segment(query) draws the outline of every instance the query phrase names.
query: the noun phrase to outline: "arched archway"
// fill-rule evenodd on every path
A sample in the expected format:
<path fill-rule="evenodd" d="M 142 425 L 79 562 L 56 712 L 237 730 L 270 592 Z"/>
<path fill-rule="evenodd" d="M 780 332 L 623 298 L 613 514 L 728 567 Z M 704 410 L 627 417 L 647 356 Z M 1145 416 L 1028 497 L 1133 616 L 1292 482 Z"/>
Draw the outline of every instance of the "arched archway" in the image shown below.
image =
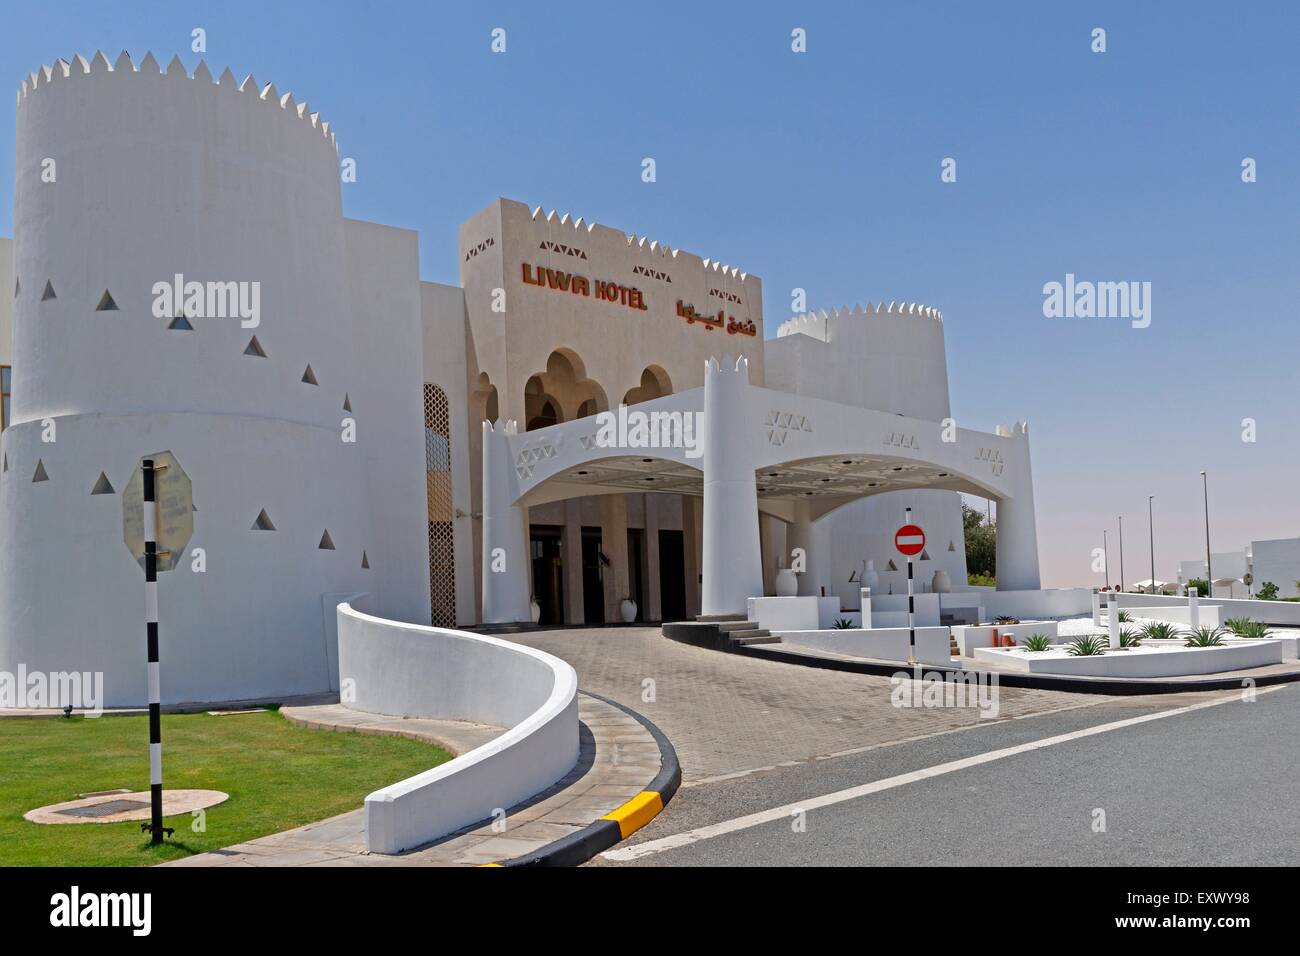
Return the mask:
<path fill-rule="evenodd" d="M 574 350 L 563 347 L 552 351 L 547 359 L 545 370 L 530 377 L 525 389 L 525 420 L 529 422 L 528 431 L 534 427 L 531 422 L 542 415 L 545 403 L 549 401 L 554 406 L 555 418 L 550 424 L 586 417 L 609 409 L 609 403 L 604 389 L 587 375 L 585 364 Z"/>
<path fill-rule="evenodd" d="M 673 389 L 671 381 L 666 371 L 657 365 L 649 365 L 642 371 L 639 386 L 630 390 L 624 395 L 623 404 L 630 406 L 672 394 Z"/>

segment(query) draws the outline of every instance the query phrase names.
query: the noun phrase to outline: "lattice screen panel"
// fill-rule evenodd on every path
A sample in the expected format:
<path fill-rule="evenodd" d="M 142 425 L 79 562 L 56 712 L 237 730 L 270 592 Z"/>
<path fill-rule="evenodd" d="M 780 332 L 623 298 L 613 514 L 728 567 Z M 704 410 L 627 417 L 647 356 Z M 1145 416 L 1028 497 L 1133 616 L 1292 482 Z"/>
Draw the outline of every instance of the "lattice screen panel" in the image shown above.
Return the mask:
<path fill-rule="evenodd" d="M 433 384 L 427 382 L 423 388 L 426 456 L 427 513 L 431 598 L 431 618 L 433 626 L 454 628 L 456 624 L 455 585 L 455 557 L 453 523 L 453 507 L 450 463 L 449 404 L 445 391 Z"/>

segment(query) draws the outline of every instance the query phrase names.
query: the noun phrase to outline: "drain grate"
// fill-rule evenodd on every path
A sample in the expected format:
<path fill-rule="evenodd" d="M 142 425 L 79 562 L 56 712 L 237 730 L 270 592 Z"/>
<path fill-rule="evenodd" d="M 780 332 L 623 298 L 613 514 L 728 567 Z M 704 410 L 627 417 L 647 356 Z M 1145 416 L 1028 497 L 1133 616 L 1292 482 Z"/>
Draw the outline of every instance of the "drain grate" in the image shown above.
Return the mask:
<path fill-rule="evenodd" d="M 91 805 L 54 811 L 58 814 L 79 817 L 96 818 L 123 812 L 149 808 L 148 802 L 133 800 L 111 800 Z"/>

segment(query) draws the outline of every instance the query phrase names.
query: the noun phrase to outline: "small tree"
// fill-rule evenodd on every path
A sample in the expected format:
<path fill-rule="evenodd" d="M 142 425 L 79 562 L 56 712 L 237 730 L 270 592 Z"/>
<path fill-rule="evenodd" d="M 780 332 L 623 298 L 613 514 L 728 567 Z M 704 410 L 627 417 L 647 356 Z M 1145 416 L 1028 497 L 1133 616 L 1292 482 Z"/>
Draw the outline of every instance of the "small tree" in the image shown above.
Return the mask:
<path fill-rule="evenodd" d="M 1277 600 L 1279 589 L 1277 585 L 1269 580 L 1261 584 L 1256 595 L 1260 600 Z"/>
<path fill-rule="evenodd" d="M 1195 587 L 1199 596 L 1212 596 L 1209 581 L 1201 578 L 1192 578 L 1187 583 L 1188 589 Z"/>

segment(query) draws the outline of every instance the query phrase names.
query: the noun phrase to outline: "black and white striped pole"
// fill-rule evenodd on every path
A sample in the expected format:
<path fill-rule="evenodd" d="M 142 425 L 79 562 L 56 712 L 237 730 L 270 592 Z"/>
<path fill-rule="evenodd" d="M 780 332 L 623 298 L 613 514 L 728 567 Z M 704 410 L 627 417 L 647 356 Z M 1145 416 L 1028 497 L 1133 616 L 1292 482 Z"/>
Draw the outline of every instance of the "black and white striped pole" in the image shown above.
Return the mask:
<path fill-rule="evenodd" d="M 907 556 L 907 583 L 908 605 L 909 651 L 909 664 L 916 665 L 915 650 L 914 603 L 914 579 L 913 556 L 910 552 Z M 905 525 L 910 526 L 912 522 L 911 508 L 909 506 L 905 512 Z"/>
<path fill-rule="evenodd" d="M 143 459 L 142 464 L 143 492 L 143 519 L 146 627 L 148 672 L 149 750 L 151 804 L 151 821 L 147 824 L 141 823 L 141 830 L 150 830 L 152 844 L 158 844 L 173 830 L 163 827 L 162 798 L 163 792 L 160 705 L 161 700 L 160 681 L 157 573 L 157 543 L 155 477 L 154 459 Z"/>
<path fill-rule="evenodd" d="M 914 569 L 913 560 L 916 554 L 923 554 L 925 543 L 924 531 L 918 526 L 912 523 L 912 509 L 908 507 L 905 513 L 905 523 L 897 531 L 895 537 L 895 548 L 907 558 L 907 592 L 908 598 L 909 664 L 916 665 L 915 649 L 914 602 Z"/>

